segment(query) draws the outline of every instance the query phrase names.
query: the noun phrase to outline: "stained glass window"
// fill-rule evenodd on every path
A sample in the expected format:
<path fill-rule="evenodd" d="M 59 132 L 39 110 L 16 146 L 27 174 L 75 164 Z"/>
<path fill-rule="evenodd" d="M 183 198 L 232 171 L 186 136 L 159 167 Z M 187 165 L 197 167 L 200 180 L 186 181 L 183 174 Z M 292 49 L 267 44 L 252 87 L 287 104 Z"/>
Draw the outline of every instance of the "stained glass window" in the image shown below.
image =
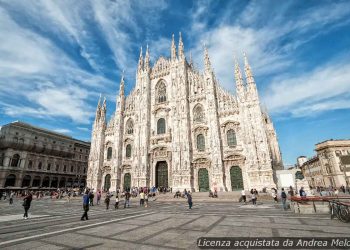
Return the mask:
<path fill-rule="evenodd" d="M 198 151 L 204 151 L 205 149 L 205 138 L 203 134 L 199 134 L 198 136 L 197 134 L 197 147 Z"/>
<path fill-rule="evenodd" d="M 231 129 L 227 131 L 227 140 L 228 146 L 235 146 L 237 145 L 236 134 L 234 130 Z"/>
<path fill-rule="evenodd" d="M 164 118 L 160 118 L 157 123 L 157 134 L 164 134 L 166 131 L 165 119 Z"/>

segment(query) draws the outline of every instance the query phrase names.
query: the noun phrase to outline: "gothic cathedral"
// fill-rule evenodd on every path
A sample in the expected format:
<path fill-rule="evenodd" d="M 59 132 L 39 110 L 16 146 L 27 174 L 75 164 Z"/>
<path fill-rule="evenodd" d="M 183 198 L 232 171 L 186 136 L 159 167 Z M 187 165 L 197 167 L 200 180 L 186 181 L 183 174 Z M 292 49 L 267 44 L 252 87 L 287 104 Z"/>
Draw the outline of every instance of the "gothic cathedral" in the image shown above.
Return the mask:
<path fill-rule="evenodd" d="M 170 58 L 160 57 L 151 68 L 148 47 L 143 59 L 142 48 L 139 59 L 135 87 L 127 97 L 124 92 L 124 78 L 121 79 L 119 94 L 116 101 L 116 111 L 108 123 L 106 121 L 106 101 L 98 103 L 93 129 L 88 168 L 87 186 L 96 190 L 101 189 L 112 191 L 134 187 L 170 187 L 174 190 L 206 191 L 210 190 L 227 191 L 256 188 L 257 190 L 270 189 L 276 186 L 275 171 L 283 168 L 277 137 L 272 123 L 266 111 L 261 108 L 257 89 L 250 66 L 245 55 L 244 58 L 245 82 L 242 76 L 239 64 L 235 59 L 234 73 L 236 82 L 236 96 L 223 89 L 218 83 L 210 61 L 207 49 L 204 50 L 204 72 L 200 72 L 193 66 L 192 61 L 185 58 L 184 47 L 180 34 L 177 50 L 173 35 Z"/>

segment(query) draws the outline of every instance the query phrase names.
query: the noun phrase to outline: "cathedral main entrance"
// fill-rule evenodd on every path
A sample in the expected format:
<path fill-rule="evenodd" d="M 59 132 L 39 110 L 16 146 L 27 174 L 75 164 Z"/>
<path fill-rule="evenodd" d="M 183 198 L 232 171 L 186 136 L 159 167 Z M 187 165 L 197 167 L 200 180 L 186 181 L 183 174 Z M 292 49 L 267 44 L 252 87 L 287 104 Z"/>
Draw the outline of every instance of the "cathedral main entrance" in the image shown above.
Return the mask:
<path fill-rule="evenodd" d="M 111 185 L 111 176 L 112 175 L 108 174 L 105 176 L 104 189 L 104 190 L 108 191 Z"/>
<path fill-rule="evenodd" d="M 198 172 L 198 177 L 199 191 L 201 192 L 205 192 L 209 191 L 209 181 L 208 170 L 205 168 L 200 168 Z"/>
<path fill-rule="evenodd" d="M 123 189 L 126 190 L 130 190 L 131 184 L 131 175 L 130 173 L 126 173 L 124 176 L 124 184 Z"/>
<path fill-rule="evenodd" d="M 236 190 L 240 190 L 243 189 L 243 180 L 242 171 L 240 167 L 236 166 L 232 166 L 230 170 L 231 185 L 232 191 Z"/>
<path fill-rule="evenodd" d="M 168 167 L 166 162 L 164 161 L 160 161 L 162 162 L 157 162 L 156 167 L 156 187 L 168 187 Z"/>

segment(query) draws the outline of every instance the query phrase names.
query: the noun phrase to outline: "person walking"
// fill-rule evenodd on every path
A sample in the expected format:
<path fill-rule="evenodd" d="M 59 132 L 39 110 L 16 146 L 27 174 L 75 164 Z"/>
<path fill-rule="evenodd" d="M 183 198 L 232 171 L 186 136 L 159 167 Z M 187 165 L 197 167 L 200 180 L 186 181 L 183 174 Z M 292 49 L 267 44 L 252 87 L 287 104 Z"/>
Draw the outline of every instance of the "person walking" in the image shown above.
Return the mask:
<path fill-rule="evenodd" d="M 9 203 L 10 205 L 13 204 L 13 199 L 15 194 L 12 190 L 10 193 L 9 199 Z"/>
<path fill-rule="evenodd" d="M 119 209 L 119 194 L 117 191 L 116 195 L 115 204 L 115 210 L 118 209 Z"/>
<path fill-rule="evenodd" d="M 81 218 L 81 220 L 86 220 L 84 219 L 88 220 L 89 203 L 89 192 L 87 189 L 85 193 L 83 196 L 83 208 L 84 212 Z"/>
<path fill-rule="evenodd" d="M 144 204 L 145 194 L 143 190 L 141 188 L 141 191 L 139 195 L 140 195 L 140 206 L 144 206 Z"/>
<path fill-rule="evenodd" d="M 286 199 L 287 201 L 287 195 L 284 190 L 284 188 L 282 188 L 281 191 L 281 198 L 283 210 L 287 210 Z"/>
<path fill-rule="evenodd" d="M 147 209 L 148 205 L 148 199 L 149 195 L 147 191 L 145 194 L 145 206 Z"/>
<path fill-rule="evenodd" d="M 272 191 L 272 196 L 276 204 L 277 202 L 278 204 L 277 190 L 278 189 L 273 188 Z"/>
<path fill-rule="evenodd" d="M 189 208 L 190 209 L 192 209 L 193 202 L 192 201 L 192 196 L 189 190 L 187 193 L 187 197 Z"/>
<path fill-rule="evenodd" d="M 109 208 L 110 200 L 110 195 L 108 191 L 105 198 L 106 210 L 110 209 Z"/>
<path fill-rule="evenodd" d="M 242 200 L 245 204 L 246 202 L 246 193 L 244 189 L 241 191 L 241 202 Z"/>
<path fill-rule="evenodd" d="M 251 196 L 253 205 L 257 206 L 255 205 L 258 205 L 256 203 L 257 199 L 256 194 L 254 191 Z"/>
<path fill-rule="evenodd" d="M 125 194 L 124 208 L 126 208 L 126 204 L 129 208 L 130 206 L 130 194 L 127 190 L 125 193 Z"/>
<path fill-rule="evenodd" d="M 91 191 L 90 190 L 89 195 L 90 206 L 93 206 L 93 202 L 94 196 L 93 191 Z"/>
<path fill-rule="evenodd" d="M 101 195 L 101 191 L 98 191 L 97 194 L 97 203 L 95 204 L 100 205 Z"/>
<path fill-rule="evenodd" d="M 23 200 L 24 213 L 23 217 L 24 219 L 28 219 L 28 211 L 31 205 L 32 200 L 32 196 L 31 192 L 28 192 L 28 193 Z"/>

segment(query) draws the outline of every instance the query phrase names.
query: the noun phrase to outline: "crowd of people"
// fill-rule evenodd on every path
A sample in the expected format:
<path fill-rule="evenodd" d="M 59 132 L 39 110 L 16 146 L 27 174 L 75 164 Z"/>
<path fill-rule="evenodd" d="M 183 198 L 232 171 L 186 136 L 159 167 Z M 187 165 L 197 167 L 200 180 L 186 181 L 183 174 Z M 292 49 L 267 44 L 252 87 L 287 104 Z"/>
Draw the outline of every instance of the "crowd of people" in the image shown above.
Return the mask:
<path fill-rule="evenodd" d="M 131 205 L 131 198 L 139 199 L 138 206 L 147 208 L 149 205 L 149 199 L 155 199 L 156 194 L 160 194 L 168 192 L 172 192 L 172 188 L 154 187 L 150 188 L 146 187 L 131 187 L 122 191 L 120 190 L 113 192 L 89 189 L 58 189 L 54 191 L 22 191 L 9 190 L 0 192 L 0 200 L 8 200 L 10 206 L 12 205 L 15 198 L 23 199 L 22 205 L 24 209 L 23 219 L 28 219 L 28 212 L 31 206 L 32 200 L 36 198 L 37 200 L 45 198 L 60 199 L 66 197 L 68 202 L 70 202 L 72 197 L 83 195 L 83 214 L 80 220 L 88 220 L 88 212 L 90 206 L 101 205 L 102 201 L 105 205 L 107 210 L 109 210 L 111 202 L 115 210 L 119 209 L 121 199 L 124 199 L 123 207 L 128 209 Z M 276 188 L 272 188 L 271 195 L 275 203 L 282 202 L 282 207 L 285 211 L 288 208 L 287 197 L 291 197 L 297 195 L 301 197 L 306 197 L 307 193 L 303 187 L 295 191 L 291 185 L 287 191 L 282 187 L 279 193 Z M 318 193 L 321 196 L 336 196 L 350 192 L 349 188 L 345 188 L 344 186 L 337 188 L 331 186 L 327 188 L 321 187 L 311 188 L 308 195 L 312 196 Z M 247 190 L 242 190 L 239 202 L 243 202 L 246 204 L 251 202 L 256 207 L 259 193 L 256 189 L 251 189 L 247 194 Z M 177 190 L 174 194 L 174 198 L 186 198 L 190 210 L 193 205 L 191 192 L 184 189 L 183 192 Z M 209 197 L 217 198 L 218 194 L 216 190 L 212 191 L 209 191 Z"/>

